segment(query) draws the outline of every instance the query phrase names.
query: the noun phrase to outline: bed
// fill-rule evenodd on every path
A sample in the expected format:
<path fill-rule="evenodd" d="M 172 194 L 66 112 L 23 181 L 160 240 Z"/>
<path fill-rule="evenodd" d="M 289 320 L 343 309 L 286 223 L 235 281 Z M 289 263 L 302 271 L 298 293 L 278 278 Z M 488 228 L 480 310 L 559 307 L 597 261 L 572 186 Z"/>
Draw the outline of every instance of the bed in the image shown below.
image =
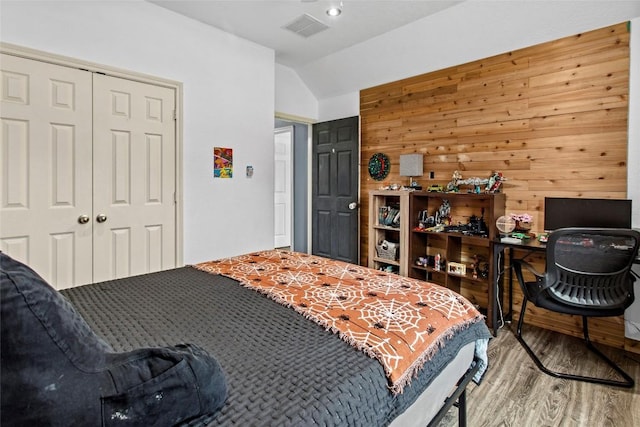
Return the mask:
<path fill-rule="evenodd" d="M 398 292 L 411 295 L 422 282 L 354 265 L 289 251 L 264 251 L 232 258 L 68 289 L 61 292 L 96 333 L 110 344 L 114 350 L 124 352 L 137 348 L 192 343 L 201 347 L 219 362 L 226 379 L 228 396 L 222 408 L 215 413 L 185 424 L 213 426 L 298 426 L 303 425 L 396 426 L 425 425 L 438 422 L 454 402 L 460 402 L 460 421 L 464 425 L 464 390 L 470 380 L 479 381 L 486 366 L 486 345 L 490 336 L 482 317 L 467 300 L 448 290 L 428 283 L 452 302 L 452 307 L 436 306 L 421 298 L 400 316 L 401 310 L 389 311 L 387 305 L 382 311 L 387 321 L 408 322 L 412 327 L 429 322 L 422 334 L 434 337 L 416 360 L 399 374 L 389 367 L 390 353 L 379 353 L 370 338 L 357 342 L 348 330 L 358 324 L 353 310 L 347 310 L 352 290 L 343 287 L 348 282 L 361 289 L 357 293 L 365 297 L 364 323 L 373 324 L 372 332 L 394 329 L 374 320 L 377 312 L 369 299 L 384 300 Z M 453 305 L 464 308 L 464 322 L 448 325 L 442 334 L 437 322 L 410 317 L 409 311 L 431 312 L 439 318 L 450 317 Z M 295 298 L 282 290 L 302 283 L 301 296 Z M 336 311 L 334 320 L 328 320 L 312 312 Z M 424 340 L 419 332 L 409 348 Z M 307 287 L 309 281 L 316 282 L 317 291 Z M 324 296 L 315 299 L 309 296 L 315 292 Z M 348 324 L 347 333 L 338 323 Z M 327 311 L 319 309 L 318 305 L 326 304 Z M 359 335 L 372 337 L 369 330 Z"/>

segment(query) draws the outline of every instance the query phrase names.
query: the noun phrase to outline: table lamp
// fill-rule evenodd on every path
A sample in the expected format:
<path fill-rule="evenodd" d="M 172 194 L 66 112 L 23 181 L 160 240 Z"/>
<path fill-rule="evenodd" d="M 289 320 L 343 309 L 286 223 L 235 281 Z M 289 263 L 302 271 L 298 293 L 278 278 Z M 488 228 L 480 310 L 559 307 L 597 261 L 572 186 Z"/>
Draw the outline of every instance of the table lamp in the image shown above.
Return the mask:
<path fill-rule="evenodd" d="M 423 154 L 406 154 L 404 155 L 400 155 L 400 176 L 409 177 L 409 188 L 420 189 L 423 188 L 412 178 L 423 175 Z"/>

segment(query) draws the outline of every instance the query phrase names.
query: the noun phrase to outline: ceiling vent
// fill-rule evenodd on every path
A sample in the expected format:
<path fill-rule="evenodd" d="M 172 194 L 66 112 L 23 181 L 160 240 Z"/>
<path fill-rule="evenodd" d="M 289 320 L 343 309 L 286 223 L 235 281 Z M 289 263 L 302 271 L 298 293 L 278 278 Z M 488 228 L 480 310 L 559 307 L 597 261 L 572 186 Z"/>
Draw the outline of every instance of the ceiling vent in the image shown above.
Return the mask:
<path fill-rule="evenodd" d="M 299 17 L 290 23 L 283 27 L 283 28 L 293 32 L 303 37 L 307 38 L 329 28 L 328 26 L 312 16 L 308 14 L 304 14 Z"/>

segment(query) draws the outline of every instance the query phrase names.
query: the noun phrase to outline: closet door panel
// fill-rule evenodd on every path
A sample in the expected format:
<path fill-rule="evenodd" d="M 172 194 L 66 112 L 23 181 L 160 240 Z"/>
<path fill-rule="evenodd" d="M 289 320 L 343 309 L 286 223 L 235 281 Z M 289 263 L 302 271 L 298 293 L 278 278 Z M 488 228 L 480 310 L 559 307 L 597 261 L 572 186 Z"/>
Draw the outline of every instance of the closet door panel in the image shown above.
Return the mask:
<path fill-rule="evenodd" d="M 175 92 L 171 89 L 103 75 L 94 75 L 94 212 L 97 220 L 94 237 L 94 280 L 101 281 L 175 267 L 175 181 L 175 162 L 176 150 L 174 113 L 175 107 Z"/>
<path fill-rule="evenodd" d="M 3 54 L 1 60 L 0 206 L 0 249 L 31 266 L 52 285 L 59 289 L 92 282 L 92 173 L 91 169 L 92 155 L 91 131 L 92 91 L 91 73 L 85 71 Z M 84 217 L 88 218 L 87 223 L 79 219 Z"/>

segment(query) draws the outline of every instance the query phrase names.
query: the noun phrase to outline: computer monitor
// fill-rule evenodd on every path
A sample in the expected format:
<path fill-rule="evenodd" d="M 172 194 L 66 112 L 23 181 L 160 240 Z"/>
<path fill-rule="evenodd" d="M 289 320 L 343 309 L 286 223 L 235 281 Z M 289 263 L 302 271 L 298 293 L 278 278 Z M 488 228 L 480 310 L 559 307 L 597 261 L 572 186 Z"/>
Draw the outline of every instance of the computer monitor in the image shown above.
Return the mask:
<path fill-rule="evenodd" d="M 544 231 L 551 231 L 559 228 L 574 227 L 617 228 L 631 228 L 632 208 L 632 204 L 631 200 L 619 199 L 598 199 L 576 198 L 545 197 L 544 226 Z"/>

